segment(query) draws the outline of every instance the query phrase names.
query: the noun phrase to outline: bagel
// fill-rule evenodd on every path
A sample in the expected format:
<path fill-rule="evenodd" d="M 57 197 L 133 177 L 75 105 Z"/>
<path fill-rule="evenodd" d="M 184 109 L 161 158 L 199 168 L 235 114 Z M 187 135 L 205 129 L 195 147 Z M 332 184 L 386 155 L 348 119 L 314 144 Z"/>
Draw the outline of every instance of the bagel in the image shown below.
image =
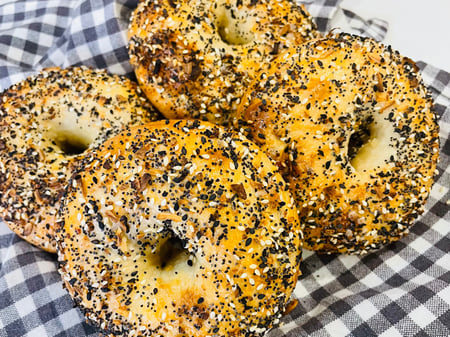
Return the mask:
<path fill-rule="evenodd" d="M 90 154 L 69 186 L 61 210 L 61 224 L 58 230 L 58 248 L 61 273 L 67 290 L 90 321 L 112 335 L 139 336 L 258 336 L 278 322 L 285 308 L 298 276 L 301 251 L 301 233 L 295 204 L 286 184 L 272 161 L 257 147 L 240 134 L 226 131 L 221 127 L 199 120 L 164 120 L 133 127 L 110 139 Z"/>
<path fill-rule="evenodd" d="M 336 252 L 362 254 L 405 236 L 413 222 L 422 212 L 431 188 L 439 155 L 439 130 L 434 111 L 432 98 L 423 83 L 414 62 L 395 51 L 371 39 L 341 33 L 301 45 L 294 51 L 287 52 L 260 72 L 257 82 L 250 87 L 249 94 L 238 111 L 238 127 L 245 129 L 249 137 L 277 162 L 296 199 L 305 236 L 304 247 L 321 252 L 332 253 Z"/>
<path fill-rule="evenodd" d="M 109 75 L 104 71 L 77 67 L 65 69 L 55 68 L 48 69 L 11 87 L 0 94 L 0 216 L 15 233 L 27 241 L 49 252 L 57 252 L 54 236 L 54 223 L 63 190 L 76 164 L 85 153 L 108 137 L 119 132 L 125 124 L 155 120 L 157 115 L 134 83 L 123 77 Z"/>
<path fill-rule="evenodd" d="M 254 76 L 256 70 L 263 64 L 269 64 L 274 57 L 283 50 L 320 36 L 310 16 L 303 7 L 290 0 L 264 1 L 243 0 L 239 1 L 223 0 L 218 1 L 190 0 L 180 2 L 148 0 L 140 3 L 131 18 L 128 35 L 130 60 L 143 91 L 159 111 L 168 119 L 183 118 L 193 118 L 205 120 L 218 124 L 227 125 L 233 118 L 237 106 Z"/>

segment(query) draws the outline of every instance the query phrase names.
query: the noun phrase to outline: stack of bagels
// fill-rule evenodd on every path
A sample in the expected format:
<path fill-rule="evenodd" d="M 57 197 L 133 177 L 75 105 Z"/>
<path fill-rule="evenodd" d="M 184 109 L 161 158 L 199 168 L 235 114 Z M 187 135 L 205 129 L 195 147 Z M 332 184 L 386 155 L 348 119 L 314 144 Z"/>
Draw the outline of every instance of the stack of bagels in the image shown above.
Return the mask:
<path fill-rule="evenodd" d="M 46 69 L 0 93 L 0 217 L 17 234 L 34 245 L 58 255 L 60 274 L 70 295 L 91 323 L 112 336 L 262 336 L 297 304 L 289 299 L 298 279 L 302 247 L 324 253 L 364 254 L 403 237 L 422 211 L 433 183 L 439 152 L 439 133 L 430 93 L 424 85 L 414 62 L 372 39 L 341 33 L 320 34 L 306 9 L 289 0 L 141 1 L 131 18 L 128 35 L 130 60 L 139 84 L 121 76 L 83 67 Z"/>

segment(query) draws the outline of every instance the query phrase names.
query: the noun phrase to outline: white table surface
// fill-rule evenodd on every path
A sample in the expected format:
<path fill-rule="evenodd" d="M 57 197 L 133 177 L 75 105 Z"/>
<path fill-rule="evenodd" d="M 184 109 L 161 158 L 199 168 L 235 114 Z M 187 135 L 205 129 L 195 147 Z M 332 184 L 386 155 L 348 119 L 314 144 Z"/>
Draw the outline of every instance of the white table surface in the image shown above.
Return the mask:
<path fill-rule="evenodd" d="M 389 28 L 385 38 L 382 42 L 390 45 L 404 55 L 416 61 L 423 61 L 450 73 L 450 0 L 429 0 L 425 1 L 413 0 L 343 0 L 341 4 L 342 8 L 350 10 L 365 19 L 376 18 L 384 20 L 389 23 Z M 341 27 L 345 32 L 347 23 L 343 15 L 337 14 L 332 22 L 332 26 L 337 27 Z"/>

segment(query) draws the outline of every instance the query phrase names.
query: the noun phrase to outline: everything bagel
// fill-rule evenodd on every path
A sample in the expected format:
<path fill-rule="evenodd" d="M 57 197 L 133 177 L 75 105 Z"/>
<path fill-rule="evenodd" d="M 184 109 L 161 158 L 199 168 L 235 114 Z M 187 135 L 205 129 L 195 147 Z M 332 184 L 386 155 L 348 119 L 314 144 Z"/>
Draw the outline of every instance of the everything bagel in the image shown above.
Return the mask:
<path fill-rule="evenodd" d="M 61 196 L 65 186 L 79 160 L 86 152 L 110 136 L 116 134 L 127 124 L 154 120 L 158 116 L 135 84 L 124 77 L 109 75 L 104 71 L 77 67 L 65 69 L 55 68 L 45 70 L 11 87 L 0 94 L 0 216 L 14 232 L 29 242 L 49 252 L 55 252 L 54 224 Z"/>
<path fill-rule="evenodd" d="M 322 252 L 365 253 L 402 237 L 422 211 L 432 185 L 439 154 L 439 131 L 430 94 L 423 84 L 414 62 L 388 47 L 370 39 L 342 33 L 306 43 L 282 55 L 262 71 L 239 110 L 239 125 L 272 159 L 276 160 L 296 199 L 305 236 L 304 247 Z"/>
<path fill-rule="evenodd" d="M 183 120 L 165 120 L 130 128 L 107 141 L 89 156 L 69 186 L 61 212 L 62 223 L 58 233 L 60 270 L 67 290 L 91 322 L 112 335 L 135 336 L 259 336 L 279 321 L 297 281 L 301 251 L 301 232 L 295 205 L 287 186 L 271 160 L 243 136 L 206 122 Z"/>
<path fill-rule="evenodd" d="M 233 118 L 235 110 L 256 72 L 262 65 L 270 63 L 275 56 L 284 50 L 320 36 L 310 16 L 303 7 L 290 0 L 272 1 L 267 0 L 259 1 L 246 0 L 240 1 L 223 0 L 217 1 L 191 0 L 179 2 L 147 0 L 140 2 L 131 19 L 128 33 L 130 60 L 142 89 L 160 112 L 167 118 L 196 118 L 226 125 Z"/>

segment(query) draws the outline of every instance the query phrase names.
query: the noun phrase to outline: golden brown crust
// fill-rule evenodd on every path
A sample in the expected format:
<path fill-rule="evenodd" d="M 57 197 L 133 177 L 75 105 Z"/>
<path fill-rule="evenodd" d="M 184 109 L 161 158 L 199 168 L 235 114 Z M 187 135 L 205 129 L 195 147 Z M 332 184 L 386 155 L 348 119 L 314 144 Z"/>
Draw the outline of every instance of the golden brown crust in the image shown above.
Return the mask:
<path fill-rule="evenodd" d="M 401 238 L 421 212 L 433 183 L 439 147 L 438 127 L 433 109 L 431 96 L 421 81 L 414 63 L 391 49 L 370 39 L 344 34 L 340 34 L 300 45 L 296 50 L 282 55 L 271 65 L 261 72 L 260 80 L 251 87 L 251 97 L 240 110 L 241 127 L 247 128 L 252 138 L 278 163 L 296 198 L 305 235 L 304 247 L 322 252 L 364 253 Z"/>
<path fill-rule="evenodd" d="M 276 55 L 286 49 L 320 36 L 310 16 L 303 7 L 290 0 L 273 1 L 269 0 L 255 1 L 251 0 L 235 1 L 228 0 L 212 1 L 199 0 L 177 1 L 159 1 L 150 0 L 141 2 L 132 17 L 129 29 L 129 45 L 130 61 L 143 90 L 155 106 L 167 118 L 198 118 L 220 124 L 226 124 L 233 118 L 235 110 L 258 69 L 264 64 L 269 64 Z"/>
<path fill-rule="evenodd" d="M 61 211 L 62 221 L 59 238 L 59 260 L 65 286 L 90 321 L 116 336 L 258 336 L 278 322 L 299 276 L 301 235 L 296 208 L 288 188 L 273 162 L 257 147 L 243 136 L 206 122 L 166 120 L 131 128 L 106 142 L 85 161 L 80 173 L 73 178 Z"/>
<path fill-rule="evenodd" d="M 107 75 L 105 71 L 82 68 L 70 68 L 62 70 L 58 68 L 50 68 L 15 85 L 0 94 L 0 216 L 14 232 L 29 242 L 49 252 L 56 252 L 54 233 L 54 223 L 62 192 L 74 167 L 86 151 L 110 136 L 119 132 L 124 124 L 153 120 L 157 116 L 150 104 L 139 91 L 136 84 L 123 77 Z"/>

